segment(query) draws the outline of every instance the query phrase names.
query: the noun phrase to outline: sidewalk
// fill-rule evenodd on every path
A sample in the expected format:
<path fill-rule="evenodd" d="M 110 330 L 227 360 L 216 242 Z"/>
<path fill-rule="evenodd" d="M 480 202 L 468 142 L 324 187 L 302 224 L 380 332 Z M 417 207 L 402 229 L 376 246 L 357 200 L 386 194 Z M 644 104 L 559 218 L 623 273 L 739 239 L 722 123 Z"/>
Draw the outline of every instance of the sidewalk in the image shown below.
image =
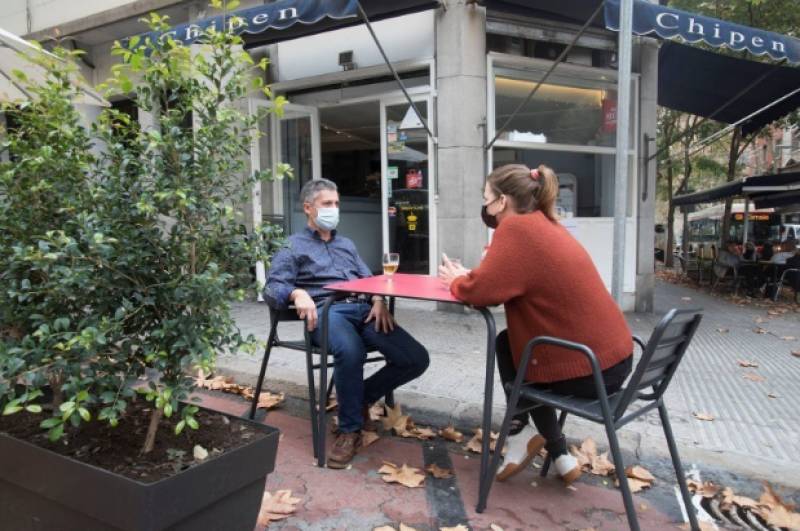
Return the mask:
<path fill-rule="evenodd" d="M 689 466 L 696 463 L 800 488 L 800 468 L 794 456 L 800 455 L 800 412 L 795 391 L 800 380 L 800 359 L 790 353 L 800 349 L 800 339 L 781 339 L 800 336 L 800 313 L 796 310 L 783 315 L 769 315 L 766 308 L 740 306 L 692 288 L 658 282 L 656 297 L 656 314 L 629 314 L 628 319 L 633 332 L 647 338 L 661 315 L 672 307 L 702 307 L 705 317 L 666 398 L 683 461 Z M 486 332 L 480 315 L 473 312 L 465 315 L 437 312 L 432 304 L 398 301 L 397 320 L 431 351 L 431 366 L 421 378 L 398 390 L 396 398 L 420 423 L 442 426 L 452 423 L 468 432 L 479 425 L 482 401 Z M 297 352 L 275 349 L 267 373 L 265 388 L 303 399 L 306 393 L 304 356 Z M 666 447 L 656 413 L 630 424 L 621 433 L 623 448 L 642 458 L 666 456 Z M 254 384 L 261 357 L 238 354 L 219 357 L 218 372 L 234 376 L 241 383 Z M 243 331 L 266 340 L 268 315 L 267 306 L 251 303 L 236 307 L 236 318 Z M 567 436 L 578 440 L 590 435 L 605 446 L 605 435 L 595 426 L 573 420 L 567 424 Z M 302 338 L 301 323 L 288 323 L 281 326 L 281 336 L 286 339 Z M 499 423 L 505 410 L 500 385 L 496 378 L 494 420 Z M 705 413 L 714 416 L 714 421 L 696 420 L 692 413 Z M 738 360 L 756 362 L 759 368 L 740 368 Z M 496 313 L 498 331 L 506 326 L 502 313 Z M 764 381 L 746 380 L 745 374 L 759 375 Z"/>
<path fill-rule="evenodd" d="M 309 421 L 279 410 L 271 412 L 263 421 L 282 430 L 275 470 L 267 479 L 266 490 L 273 494 L 278 490 L 291 489 L 293 497 L 300 498 L 296 510 L 289 518 L 270 523 L 269 529 L 370 531 L 384 525 L 398 530 L 401 523 L 418 531 L 437 531 L 444 527 L 466 526 L 458 529 L 489 530 L 493 524 L 504 531 L 540 529 L 597 530 L 620 530 L 628 526 L 619 491 L 586 477 L 569 490 L 552 474 L 547 478 L 540 478 L 535 468 L 529 468 L 507 482 L 494 484 L 485 513 L 479 514 L 474 511 L 477 499 L 479 455 L 465 453 L 459 445 L 438 440 L 426 442 L 384 435 L 377 441 L 359 452 L 350 468 L 343 470 L 317 468 L 312 456 Z M 658 493 L 654 490 L 634 496 L 642 530 L 676 529 L 681 517 L 674 498 Z M 377 471 L 385 461 L 407 465 L 421 470 L 434 463 L 441 468 L 452 471 L 453 478 L 437 479 L 427 474 L 422 487 L 411 488 L 383 481 Z M 239 398 L 212 392 L 198 392 L 204 406 L 235 415 L 244 415 L 248 405 Z M 663 481 L 655 470 L 661 490 L 668 489 L 669 479 Z M 261 524 L 255 531 L 266 529 Z"/>

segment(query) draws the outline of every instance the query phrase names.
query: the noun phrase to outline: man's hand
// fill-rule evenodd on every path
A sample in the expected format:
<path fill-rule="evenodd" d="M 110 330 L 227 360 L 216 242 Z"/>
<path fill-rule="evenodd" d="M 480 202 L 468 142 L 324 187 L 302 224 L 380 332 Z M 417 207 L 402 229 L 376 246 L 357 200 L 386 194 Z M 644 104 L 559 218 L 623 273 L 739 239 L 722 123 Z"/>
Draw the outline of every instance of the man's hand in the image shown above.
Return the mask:
<path fill-rule="evenodd" d="M 300 318 L 306 320 L 309 333 L 317 327 L 318 317 L 316 305 L 306 290 L 297 289 L 292 292 L 290 297 Z"/>
<path fill-rule="evenodd" d="M 375 320 L 375 330 L 387 334 L 394 330 L 395 322 L 393 317 L 382 299 L 376 299 L 373 304 L 370 312 L 365 320 L 365 324 Z"/>

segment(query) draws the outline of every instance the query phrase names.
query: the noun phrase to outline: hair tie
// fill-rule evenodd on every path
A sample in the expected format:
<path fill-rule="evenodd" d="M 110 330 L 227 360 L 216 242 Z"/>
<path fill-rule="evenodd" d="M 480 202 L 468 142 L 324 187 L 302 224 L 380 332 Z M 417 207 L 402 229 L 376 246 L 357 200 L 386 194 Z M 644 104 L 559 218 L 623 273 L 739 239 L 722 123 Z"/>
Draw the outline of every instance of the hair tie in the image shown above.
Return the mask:
<path fill-rule="evenodd" d="M 534 181 L 538 181 L 540 177 L 540 173 L 538 169 L 532 169 L 530 172 L 530 176 Z"/>

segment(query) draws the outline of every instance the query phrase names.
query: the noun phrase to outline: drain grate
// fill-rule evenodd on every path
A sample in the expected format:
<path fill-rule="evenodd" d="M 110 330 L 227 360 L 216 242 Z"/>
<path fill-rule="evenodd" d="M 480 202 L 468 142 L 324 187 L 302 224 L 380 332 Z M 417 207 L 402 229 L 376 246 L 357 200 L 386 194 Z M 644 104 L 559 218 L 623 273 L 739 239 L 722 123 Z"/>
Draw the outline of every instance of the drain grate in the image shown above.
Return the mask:
<path fill-rule="evenodd" d="M 781 531 L 780 528 L 768 525 L 762 518 L 752 511 L 746 508 L 734 506 L 727 510 L 722 508 L 718 499 L 714 498 L 704 498 L 699 496 L 695 496 L 695 502 L 699 497 L 699 504 L 715 521 L 718 526 L 724 529 L 751 529 L 757 531 Z"/>

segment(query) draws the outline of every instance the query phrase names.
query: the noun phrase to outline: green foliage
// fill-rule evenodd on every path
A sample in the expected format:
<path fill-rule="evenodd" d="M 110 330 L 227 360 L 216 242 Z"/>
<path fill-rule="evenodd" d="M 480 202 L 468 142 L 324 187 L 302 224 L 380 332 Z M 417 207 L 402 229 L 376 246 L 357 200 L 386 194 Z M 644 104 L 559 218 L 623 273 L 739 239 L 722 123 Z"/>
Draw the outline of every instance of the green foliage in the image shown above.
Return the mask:
<path fill-rule="evenodd" d="M 249 149 L 263 115 L 250 115 L 240 109 L 253 86 L 273 100 L 276 113 L 285 101 L 276 99 L 263 84 L 254 82 L 266 64 L 257 65 L 241 47 L 240 37 L 211 30 L 204 36 L 202 46 L 185 47 L 167 35 L 155 41 L 132 38 L 126 47 L 115 43 L 112 53 L 121 58 L 105 88 L 108 94 L 132 93 L 139 108 L 153 114 L 156 126 L 143 129 L 118 110 L 106 109 L 88 132 L 71 103 L 75 91 L 62 64 L 47 64 L 47 84 L 29 87 L 36 96 L 32 101 L 6 110 L 20 126 L 0 146 L 12 159 L 0 166 L 0 400 L 3 415 L 49 410 L 41 425 L 54 441 L 85 422 L 100 421 L 115 425 L 124 420 L 129 401 L 143 399 L 153 403 L 157 412 L 174 421 L 176 432 L 198 428 L 195 406 L 186 406 L 196 368 L 209 372 L 219 350 L 253 350 L 255 338 L 241 336 L 229 308 L 253 286 L 249 268 L 257 260 L 267 260 L 282 242 L 279 228 L 266 224 L 247 235 L 235 206 L 247 203 L 253 184 L 278 177 L 266 172 L 248 174 Z M 153 13 L 146 22 L 156 32 L 168 29 L 167 18 Z M 45 402 L 43 388 L 52 386 L 53 404 Z M 92 155 L 93 142 L 102 147 L 101 154 Z M 148 386 L 134 386 L 149 375 Z"/>

